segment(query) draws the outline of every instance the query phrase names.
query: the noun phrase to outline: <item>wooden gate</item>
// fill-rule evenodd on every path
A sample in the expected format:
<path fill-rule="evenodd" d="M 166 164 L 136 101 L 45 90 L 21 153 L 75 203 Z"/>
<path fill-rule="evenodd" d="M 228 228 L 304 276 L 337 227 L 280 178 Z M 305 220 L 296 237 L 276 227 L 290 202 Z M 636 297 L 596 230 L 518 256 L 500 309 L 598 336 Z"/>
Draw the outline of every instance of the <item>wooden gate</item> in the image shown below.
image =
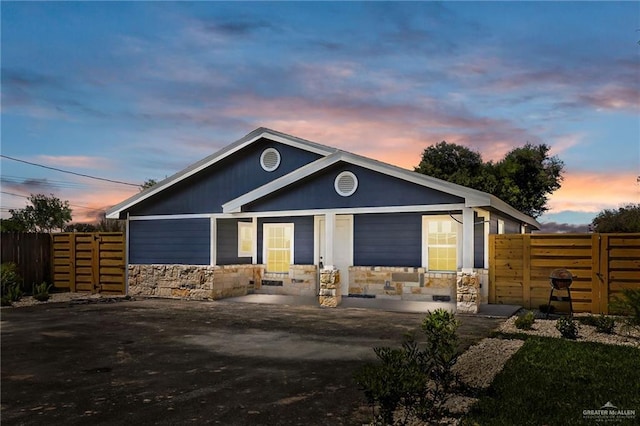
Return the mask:
<path fill-rule="evenodd" d="M 509 234 L 507 235 L 490 235 L 489 246 L 489 303 L 519 304 L 530 310 L 546 303 L 550 292 L 549 273 L 556 268 L 568 268 L 575 276 L 571 291 L 575 312 L 608 313 L 610 302 L 625 288 L 640 288 L 640 234 Z"/>
<path fill-rule="evenodd" d="M 67 290 L 74 292 L 86 292 L 106 294 L 125 294 L 125 273 L 126 269 L 125 248 L 125 238 L 123 233 L 113 232 L 103 232 L 101 233 L 66 233 L 52 234 L 52 242 L 53 284 L 56 289 Z"/>

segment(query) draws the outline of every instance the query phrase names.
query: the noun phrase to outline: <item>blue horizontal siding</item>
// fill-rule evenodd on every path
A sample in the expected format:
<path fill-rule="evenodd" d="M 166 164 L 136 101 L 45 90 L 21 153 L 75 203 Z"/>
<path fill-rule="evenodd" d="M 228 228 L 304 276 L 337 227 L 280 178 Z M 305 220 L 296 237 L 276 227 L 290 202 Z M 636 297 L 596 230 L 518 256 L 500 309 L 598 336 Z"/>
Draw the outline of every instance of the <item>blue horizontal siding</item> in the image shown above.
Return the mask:
<path fill-rule="evenodd" d="M 206 169 L 180 182 L 133 207 L 130 211 L 130 215 L 190 214 L 188 213 L 213 213 L 222 212 L 222 204 L 294 170 L 319 158 L 320 155 L 269 140 L 262 139 L 222 160 Z M 281 162 L 278 168 L 272 172 L 265 172 L 260 165 L 260 156 L 264 149 L 270 147 L 277 149 L 281 156 Z"/>
<path fill-rule="evenodd" d="M 366 214 L 354 216 L 354 266 L 394 266 L 417 267 L 421 266 L 422 222 L 421 214 Z"/>
<path fill-rule="evenodd" d="M 238 224 L 239 220 L 235 219 L 218 219 L 216 222 L 216 234 L 217 238 L 216 245 L 216 263 L 219 265 L 246 264 L 250 264 L 252 259 L 251 257 L 238 257 Z M 248 220 L 242 220 L 246 222 Z"/>
<path fill-rule="evenodd" d="M 372 207 L 460 203 L 465 202 L 462 198 L 364 168 L 344 163 L 339 163 L 320 172 L 313 176 L 282 189 L 276 193 L 245 206 L 244 211 L 269 211 L 337 208 Z M 355 174 L 358 180 L 358 187 L 355 193 L 348 197 L 339 196 L 334 188 L 334 182 L 337 175 L 344 171 L 349 171 Z"/>
<path fill-rule="evenodd" d="M 263 224 L 268 223 L 294 223 L 294 263 L 301 265 L 313 264 L 314 244 L 314 221 L 313 216 L 298 216 L 296 217 L 264 218 L 258 220 L 258 263 L 263 263 L 262 255 L 263 249 Z"/>
<path fill-rule="evenodd" d="M 208 265 L 210 261 L 210 219 L 204 219 L 129 221 L 129 264 L 181 264 Z"/>

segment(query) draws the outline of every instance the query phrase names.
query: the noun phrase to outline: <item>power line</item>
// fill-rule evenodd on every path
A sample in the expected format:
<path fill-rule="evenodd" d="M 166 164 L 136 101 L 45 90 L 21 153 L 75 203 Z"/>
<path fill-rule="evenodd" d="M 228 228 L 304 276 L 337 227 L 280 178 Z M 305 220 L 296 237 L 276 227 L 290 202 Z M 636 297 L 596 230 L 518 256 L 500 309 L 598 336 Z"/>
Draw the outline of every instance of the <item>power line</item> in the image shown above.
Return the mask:
<path fill-rule="evenodd" d="M 0 191 L 0 193 L 8 195 L 29 199 L 30 197 L 19 194 L 4 191 Z M 103 211 L 106 209 L 98 209 L 90 207 L 72 204 L 68 204 L 70 206 L 87 209 L 90 210 L 99 211 Z"/>
<path fill-rule="evenodd" d="M 125 185 L 139 187 L 141 185 L 103 178 L 93 176 L 56 168 L 15 158 L 8 156 L 0 154 L 0 157 L 19 162 L 43 168 L 65 173 L 97 180 L 103 181 Z"/>

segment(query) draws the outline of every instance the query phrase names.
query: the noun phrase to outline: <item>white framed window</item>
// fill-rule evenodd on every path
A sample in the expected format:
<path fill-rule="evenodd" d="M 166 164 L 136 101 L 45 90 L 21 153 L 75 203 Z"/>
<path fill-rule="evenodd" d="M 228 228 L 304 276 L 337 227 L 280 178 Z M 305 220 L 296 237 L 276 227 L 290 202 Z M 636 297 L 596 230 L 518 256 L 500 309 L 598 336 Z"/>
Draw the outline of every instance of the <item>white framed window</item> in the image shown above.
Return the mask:
<path fill-rule="evenodd" d="M 423 216 L 423 236 L 422 240 L 423 248 L 423 266 L 430 271 L 457 271 L 459 262 L 459 242 L 460 226 L 454 219 L 449 216 Z"/>
<path fill-rule="evenodd" d="M 294 263 L 294 223 L 265 223 L 263 226 L 263 262 L 265 263 L 267 272 L 276 273 L 288 273 L 290 265 Z"/>
<path fill-rule="evenodd" d="M 355 193 L 357 189 L 358 185 L 358 180 L 354 173 L 347 171 L 345 171 L 338 174 L 334 182 L 334 188 L 338 194 L 344 197 L 348 197 Z"/>
<path fill-rule="evenodd" d="M 281 161 L 281 157 L 279 152 L 274 148 L 266 148 L 262 153 L 260 159 L 260 164 L 263 169 L 268 172 L 275 171 L 279 166 Z"/>
<path fill-rule="evenodd" d="M 254 242 L 253 237 L 253 226 L 251 222 L 238 222 L 238 257 L 252 257 L 253 253 Z"/>
<path fill-rule="evenodd" d="M 497 224 L 497 233 L 500 234 L 504 234 L 505 232 L 505 224 L 504 220 L 500 219 L 498 219 Z"/>

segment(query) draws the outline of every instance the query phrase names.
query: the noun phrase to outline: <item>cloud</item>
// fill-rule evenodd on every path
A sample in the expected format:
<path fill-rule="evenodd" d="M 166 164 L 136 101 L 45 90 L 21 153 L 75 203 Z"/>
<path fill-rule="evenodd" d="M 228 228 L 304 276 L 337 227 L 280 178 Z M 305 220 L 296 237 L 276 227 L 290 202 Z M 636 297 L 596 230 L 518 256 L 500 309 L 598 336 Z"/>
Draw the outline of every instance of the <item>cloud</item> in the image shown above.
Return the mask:
<path fill-rule="evenodd" d="M 45 165 L 50 166 L 86 169 L 112 169 L 113 167 L 110 159 L 103 157 L 79 156 L 64 156 L 42 155 L 37 155 L 33 161 Z"/>
<path fill-rule="evenodd" d="M 640 187 L 637 182 L 637 175 L 630 172 L 619 172 L 613 171 L 593 173 L 585 172 L 575 172 L 569 171 L 565 176 L 561 188 L 549 197 L 550 213 L 566 210 L 585 212 L 598 212 L 607 208 L 612 208 L 631 202 L 640 202 Z"/>
<path fill-rule="evenodd" d="M 591 231 L 589 225 L 580 225 L 564 223 L 550 222 L 542 223 L 541 229 L 537 232 L 544 233 L 586 233 Z"/>

